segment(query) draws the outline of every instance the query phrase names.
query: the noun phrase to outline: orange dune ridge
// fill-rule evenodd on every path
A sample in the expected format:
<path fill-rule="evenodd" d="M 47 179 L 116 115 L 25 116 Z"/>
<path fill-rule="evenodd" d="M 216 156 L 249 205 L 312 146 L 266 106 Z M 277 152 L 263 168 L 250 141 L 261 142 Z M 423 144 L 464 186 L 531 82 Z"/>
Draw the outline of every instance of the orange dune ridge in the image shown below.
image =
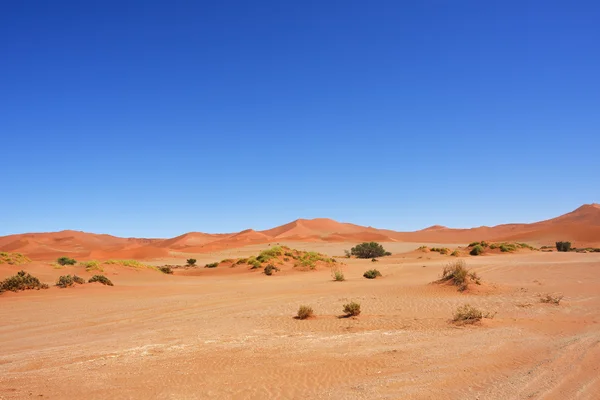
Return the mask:
<path fill-rule="evenodd" d="M 192 232 L 168 239 L 121 238 L 105 234 L 96 234 L 69 230 L 60 232 L 19 234 L 0 237 L 0 251 L 22 253 L 34 260 L 48 260 L 65 255 L 84 260 L 89 259 L 131 258 L 136 259 L 149 259 L 167 256 L 173 251 L 187 253 L 202 253 L 280 241 L 319 242 L 359 242 L 363 241 L 433 243 L 465 243 L 482 240 L 491 241 L 524 241 L 540 245 L 550 245 L 559 240 L 568 240 L 578 247 L 600 247 L 600 204 L 588 204 L 580 207 L 572 212 L 549 220 L 528 224 L 508 224 L 491 227 L 480 227 L 468 229 L 453 229 L 438 225 L 414 232 L 399 232 L 338 222 L 330 219 L 321 218 L 309 220 L 300 219 L 284 225 L 263 231 L 257 231 L 250 229 L 235 233 L 223 234 L 210 234 L 198 232 Z"/>

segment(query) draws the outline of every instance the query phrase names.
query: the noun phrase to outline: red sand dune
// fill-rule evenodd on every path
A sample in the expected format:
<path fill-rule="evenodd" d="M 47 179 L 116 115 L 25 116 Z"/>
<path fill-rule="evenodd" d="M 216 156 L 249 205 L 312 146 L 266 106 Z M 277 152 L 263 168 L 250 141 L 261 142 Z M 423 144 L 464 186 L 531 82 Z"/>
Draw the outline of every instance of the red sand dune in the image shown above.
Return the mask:
<path fill-rule="evenodd" d="M 600 205 L 596 204 L 585 205 L 570 213 L 549 220 L 528 224 L 508 224 L 491 227 L 480 227 L 468 229 L 453 229 L 437 225 L 415 232 L 399 232 L 356 225 L 322 218 L 309 220 L 300 219 L 278 227 L 263 231 L 257 231 L 250 229 L 237 233 L 223 234 L 209 234 L 198 232 L 192 232 L 168 239 L 150 239 L 122 238 L 104 234 L 96 234 L 74 231 L 20 234 L 0 237 L 0 251 L 22 252 L 33 259 L 40 260 L 52 259 L 64 255 L 85 259 L 129 258 L 144 259 L 166 256 L 172 251 L 192 253 L 200 253 L 240 247 L 252 244 L 260 244 L 281 241 L 330 242 L 361 242 L 359 241 L 442 243 L 463 243 L 480 240 L 497 241 L 517 240 L 550 245 L 557 240 L 570 240 L 578 247 L 600 247 Z"/>

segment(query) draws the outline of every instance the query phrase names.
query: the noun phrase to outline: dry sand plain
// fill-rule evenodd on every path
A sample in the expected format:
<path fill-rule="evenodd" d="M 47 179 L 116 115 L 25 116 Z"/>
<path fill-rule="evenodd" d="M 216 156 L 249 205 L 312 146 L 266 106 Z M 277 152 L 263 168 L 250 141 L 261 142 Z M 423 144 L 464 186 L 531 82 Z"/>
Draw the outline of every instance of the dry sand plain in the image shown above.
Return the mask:
<path fill-rule="evenodd" d="M 221 268 L 178 271 L 172 277 L 151 270 L 111 269 L 105 273 L 116 284 L 112 288 L 93 283 L 66 289 L 2 293 L 0 297 L 0 399 L 300 399 L 600 399 L 600 253 L 549 253 L 537 252 L 464 258 L 468 266 L 480 274 L 485 284 L 470 293 L 458 293 L 455 288 L 431 284 L 454 257 L 414 253 L 396 254 L 373 264 L 369 260 L 343 259 L 346 282 L 333 282 L 328 269 L 304 272 L 285 270 L 270 277 L 246 268 Z M 73 272 L 90 277 L 80 266 L 57 270 L 42 261 L 20 267 L 0 265 L 0 280 L 22 268 L 50 283 L 58 276 Z M 498 315 L 473 326 L 456 326 L 448 322 L 457 306 L 469 303 Z M 352 318 L 340 318 L 343 304 L 351 300 L 362 303 L 362 315 Z M 566 296 L 559 306 L 540 303 L 537 294 L 561 292 Z M 206 259 L 254 253 L 265 245 L 205 255 Z M 317 317 L 308 321 L 293 319 L 300 304 L 312 305 Z M 348 245 L 320 243 L 315 250 L 339 256 Z M 376 265 L 384 277 L 368 281 L 361 274 Z M 419 246 L 404 242 L 395 252 Z"/>

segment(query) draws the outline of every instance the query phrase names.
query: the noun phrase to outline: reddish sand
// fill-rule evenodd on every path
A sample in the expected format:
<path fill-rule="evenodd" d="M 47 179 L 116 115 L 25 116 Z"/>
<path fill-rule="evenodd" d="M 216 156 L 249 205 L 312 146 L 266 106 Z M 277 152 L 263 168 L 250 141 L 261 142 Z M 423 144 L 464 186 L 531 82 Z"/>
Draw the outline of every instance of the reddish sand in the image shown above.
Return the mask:
<path fill-rule="evenodd" d="M 146 239 L 126 238 L 72 231 L 45 233 L 22 234 L 0 237 L 0 251 L 20 252 L 35 260 L 49 260 L 65 255 L 82 260 L 120 258 L 151 259 L 166 257 L 174 252 L 181 253 L 206 253 L 237 248 L 248 245 L 273 243 L 284 241 L 308 242 L 353 243 L 365 241 L 427 243 L 465 243 L 482 240 L 493 241 L 522 241 L 537 245 L 551 245 L 558 240 L 569 240 L 577 247 L 600 247 L 600 205 L 592 204 L 583 206 L 572 212 L 550 220 L 529 224 L 513 224 L 467 229 L 453 229 L 440 226 L 435 226 L 416 232 L 398 232 L 337 222 L 329 219 L 300 220 L 275 228 L 263 231 L 246 230 L 238 233 L 224 234 L 209 234 L 193 232 L 169 239 Z"/>
<path fill-rule="evenodd" d="M 461 294 L 453 287 L 430 283 L 438 278 L 444 265 L 456 258 L 435 253 L 412 252 L 385 257 L 375 264 L 368 260 L 342 259 L 346 282 L 333 282 L 327 269 L 302 272 L 285 269 L 270 277 L 246 267 L 179 270 L 172 277 L 149 269 L 136 270 L 117 266 L 106 267 L 105 273 L 115 284 L 114 288 L 91 283 L 71 288 L 0 294 L 0 399 L 278 399 L 599 399 L 600 387 L 600 254 L 526 252 L 515 254 L 465 258 L 466 264 L 482 277 L 483 285 Z M 91 275 L 82 267 L 53 268 L 49 263 L 35 262 L 20 266 L 0 265 L 0 280 L 23 268 L 50 284 L 61 274 Z M 468 303 L 497 315 L 474 326 L 458 327 L 448 322 L 457 307 Z M 302 243 L 304 248 L 341 256 L 346 243 Z M 249 255 L 266 246 L 253 245 L 211 254 L 212 259 Z M 357 318 L 339 318 L 344 302 L 359 301 L 363 312 Z M 312 305 L 317 317 L 303 322 L 293 318 L 300 304 Z M 560 305 L 542 304 L 538 294 L 559 293 L 566 295 Z M 371 281 L 363 278 L 362 272 L 376 266 L 384 276 Z M 414 249 L 419 243 L 389 243 L 390 250 Z M 186 252 L 173 262 L 183 262 Z M 199 255 L 202 263 L 210 257 Z"/>

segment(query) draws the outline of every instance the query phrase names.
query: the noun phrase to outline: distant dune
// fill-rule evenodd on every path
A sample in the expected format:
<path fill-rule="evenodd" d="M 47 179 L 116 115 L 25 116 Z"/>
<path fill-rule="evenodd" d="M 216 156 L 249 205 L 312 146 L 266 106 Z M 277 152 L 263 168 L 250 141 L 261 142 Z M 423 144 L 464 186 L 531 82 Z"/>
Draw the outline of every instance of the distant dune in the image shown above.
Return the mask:
<path fill-rule="evenodd" d="M 104 234 L 96 234 L 69 230 L 60 232 L 19 234 L 0 237 L 0 251 L 20 252 L 35 260 L 45 260 L 64 255 L 85 259 L 131 258 L 144 259 L 167 256 L 170 252 L 201 253 L 279 241 L 326 242 L 359 242 L 364 241 L 434 243 L 464 243 L 481 240 L 494 241 L 524 241 L 541 245 L 550 245 L 559 240 L 572 241 L 576 247 L 600 247 L 600 204 L 588 204 L 580 207 L 572 212 L 549 220 L 528 224 L 508 224 L 491 227 L 480 227 L 468 229 L 454 229 L 437 225 L 415 232 L 399 232 L 338 222 L 330 219 L 321 218 L 312 220 L 300 219 L 278 227 L 262 231 L 257 231 L 250 229 L 236 233 L 222 234 L 210 234 L 198 232 L 192 232 L 168 239 L 154 239 L 122 238 Z"/>

